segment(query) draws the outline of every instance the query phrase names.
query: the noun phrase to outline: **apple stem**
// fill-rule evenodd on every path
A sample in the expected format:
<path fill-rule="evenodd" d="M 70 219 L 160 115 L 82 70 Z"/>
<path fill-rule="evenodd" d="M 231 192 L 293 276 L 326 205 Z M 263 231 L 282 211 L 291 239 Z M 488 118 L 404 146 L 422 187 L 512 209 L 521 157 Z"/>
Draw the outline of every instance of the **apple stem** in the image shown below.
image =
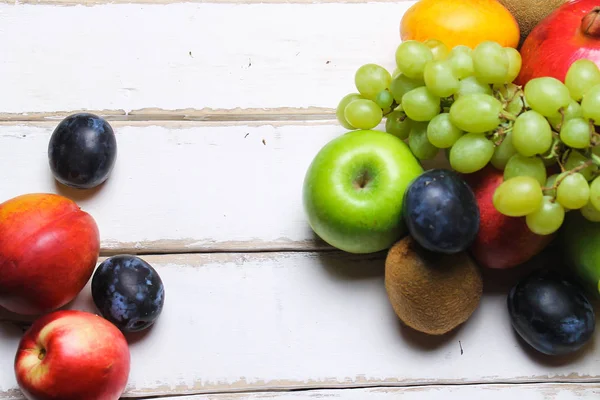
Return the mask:
<path fill-rule="evenodd" d="M 46 351 L 44 348 L 41 348 L 38 357 L 39 360 L 43 360 L 45 357 L 47 352 Z"/>
<path fill-rule="evenodd" d="M 595 6 L 582 20 L 581 29 L 584 34 L 591 37 L 595 38 L 600 39 L 600 6 Z"/>

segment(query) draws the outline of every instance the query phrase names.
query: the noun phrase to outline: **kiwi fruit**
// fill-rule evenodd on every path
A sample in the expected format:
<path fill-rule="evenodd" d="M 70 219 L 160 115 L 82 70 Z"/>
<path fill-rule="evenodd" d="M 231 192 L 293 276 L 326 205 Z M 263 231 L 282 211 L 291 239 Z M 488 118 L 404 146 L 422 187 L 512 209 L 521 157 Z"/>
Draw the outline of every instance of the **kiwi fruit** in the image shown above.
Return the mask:
<path fill-rule="evenodd" d="M 520 29 L 521 35 L 521 44 L 536 25 L 558 7 L 570 0 L 498 0 L 516 19 Z"/>
<path fill-rule="evenodd" d="M 435 253 L 424 249 L 410 236 L 406 236 L 389 249 L 385 262 L 385 286 L 389 300 L 396 314 L 404 324 L 418 331 L 431 335 L 442 335 L 451 331 L 466 321 L 479 305 L 483 289 L 483 281 L 480 269 L 467 252 L 451 254 Z"/>

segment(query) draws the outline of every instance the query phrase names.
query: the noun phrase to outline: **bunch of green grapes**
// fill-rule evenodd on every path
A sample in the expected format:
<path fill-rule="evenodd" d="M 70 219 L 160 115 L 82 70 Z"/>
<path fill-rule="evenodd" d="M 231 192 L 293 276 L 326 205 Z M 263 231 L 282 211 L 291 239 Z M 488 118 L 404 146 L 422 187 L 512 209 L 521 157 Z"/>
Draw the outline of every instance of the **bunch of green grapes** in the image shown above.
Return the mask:
<path fill-rule="evenodd" d="M 565 212 L 577 209 L 587 219 L 600 223 L 600 137 L 595 128 L 600 124 L 600 71 L 594 62 L 584 59 L 573 62 L 563 82 L 551 77 L 534 78 L 523 87 L 513 84 L 521 69 L 521 56 L 517 50 L 491 41 L 483 42 L 473 49 L 460 45 L 449 50 L 440 40 L 421 42 L 412 40 L 401 43 L 395 52 L 397 68 L 392 75 L 381 66 L 370 64 L 361 67 L 356 74 L 357 92 L 344 97 L 337 109 L 338 121 L 348 129 L 372 129 L 386 117 L 385 128 L 387 132 L 407 141 L 412 153 L 420 160 L 431 159 L 444 150 L 452 169 L 464 174 L 475 173 L 490 164 L 497 169 L 504 171 L 504 181 L 496 190 L 493 201 L 496 209 L 503 214 L 515 217 L 524 217 L 531 231 L 544 235 L 553 233 L 562 226 Z M 558 172 L 547 177 L 549 168 L 555 168 Z"/>

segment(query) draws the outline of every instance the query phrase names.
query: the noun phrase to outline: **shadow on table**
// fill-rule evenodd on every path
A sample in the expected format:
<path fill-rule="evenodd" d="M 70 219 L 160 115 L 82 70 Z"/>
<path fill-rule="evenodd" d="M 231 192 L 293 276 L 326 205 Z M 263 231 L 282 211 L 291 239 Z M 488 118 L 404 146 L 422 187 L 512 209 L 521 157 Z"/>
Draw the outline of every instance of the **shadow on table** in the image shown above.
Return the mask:
<path fill-rule="evenodd" d="M 106 185 L 107 181 L 104 182 L 98 186 L 90 189 L 80 189 L 74 188 L 64 185 L 56 180 L 52 177 L 56 189 L 56 193 L 61 195 L 72 200 L 77 203 L 85 201 L 90 199 L 97 195 Z"/>

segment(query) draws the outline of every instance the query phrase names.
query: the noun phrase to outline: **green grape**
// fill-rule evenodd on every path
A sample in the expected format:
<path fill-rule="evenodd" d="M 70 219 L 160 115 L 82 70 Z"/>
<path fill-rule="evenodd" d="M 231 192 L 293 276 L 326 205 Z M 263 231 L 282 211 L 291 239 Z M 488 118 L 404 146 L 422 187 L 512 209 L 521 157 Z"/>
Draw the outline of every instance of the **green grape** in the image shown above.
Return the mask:
<path fill-rule="evenodd" d="M 404 95 L 401 103 L 404 111 L 408 117 L 415 121 L 428 121 L 440 113 L 440 98 L 431 93 L 426 87 L 421 87 L 414 89 Z"/>
<path fill-rule="evenodd" d="M 580 101 L 588 90 L 592 87 L 600 83 L 600 70 L 594 62 L 588 59 L 579 59 L 572 63 L 567 72 L 565 78 L 565 84 L 567 87 L 573 100 Z"/>
<path fill-rule="evenodd" d="M 545 166 L 540 157 L 526 157 L 520 154 L 514 154 L 508 161 L 504 170 L 504 180 L 519 176 L 529 176 L 537 180 L 541 186 L 545 184 L 547 176 Z"/>
<path fill-rule="evenodd" d="M 449 159 L 451 167 L 458 172 L 463 173 L 472 173 L 482 169 L 488 164 L 491 159 L 494 152 L 494 144 L 482 134 L 478 133 L 468 133 L 461 136 L 450 149 Z"/>
<path fill-rule="evenodd" d="M 462 96 L 455 101 L 450 108 L 450 113 L 451 121 L 461 130 L 472 133 L 482 133 L 495 130 L 500 123 L 500 114 L 502 111 L 502 105 L 500 101 L 490 95 L 477 93 Z"/>
<path fill-rule="evenodd" d="M 600 84 L 597 84 L 588 90 L 584 96 L 581 102 L 582 113 L 584 118 L 593 120 L 595 125 L 600 125 Z"/>
<path fill-rule="evenodd" d="M 431 61 L 425 66 L 424 75 L 424 81 L 429 91 L 433 94 L 439 97 L 449 97 L 457 91 L 459 87 L 459 80 L 454 76 L 451 64 L 447 61 L 443 60 L 444 61 Z"/>
<path fill-rule="evenodd" d="M 600 222 L 600 210 L 596 209 L 592 204 L 591 202 L 588 202 L 585 206 L 580 209 L 580 211 L 583 217 L 590 221 L 595 222 Z"/>
<path fill-rule="evenodd" d="M 496 146 L 492 157 L 490 162 L 496 169 L 500 170 L 504 170 L 508 161 L 513 155 L 518 154 L 512 143 L 512 132 L 509 131 L 506 135 L 502 141 L 500 145 Z"/>
<path fill-rule="evenodd" d="M 566 160 L 564 166 L 566 170 L 572 170 L 579 167 L 584 163 L 588 162 L 588 158 L 579 152 L 575 150 L 570 150 Z M 592 164 L 587 167 L 578 173 L 582 174 L 587 181 L 591 181 L 595 175 L 596 171 L 598 171 L 598 167 L 594 164 Z"/>
<path fill-rule="evenodd" d="M 493 95 L 493 91 L 490 85 L 478 81 L 476 77 L 472 76 L 468 76 L 460 81 L 458 90 L 455 95 L 455 100 L 465 95 L 478 93 L 481 94 Z"/>
<path fill-rule="evenodd" d="M 434 158 L 437 154 L 439 149 L 434 146 L 428 141 L 427 134 L 427 122 L 414 122 L 411 127 L 408 139 L 409 146 L 414 156 L 420 160 L 426 160 Z"/>
<path fill-rule="evenodd" d="M 433 56 L 433 60 L 441 60 L 446 59 L 449 53 L 448 47 L 442 42 L 436 39 L 428 39 L 423 43 L 431 49 Z"/>
<path fill-rule="evenodd" d="M 540 114 L 546 117 L 551 117 L 556 116 L 561 108 L 566 108 L 569 104 L 571 100 L 568 88 L 562 82 L 555 78 L 551 77 L 538 77 L 530 80 L 525 86 L 524 90 L 525 98 L 529 106 Z"/>
<path fill-rule="evenodd" d="M 540 235 L 548 235 L 557 231 L 563 225 L 565 214 L 565 210 L 560 204 L 554 201 L 553 197 L 548 196 L 544 196 L 540 207 L 535 211 L 526 216 L 526 224 L 533 233 Z"/>
<path fill-rule="evenodd" d="M 510 47 L 505 47 L 504 49 L 506 56 L 508 60 L 508 71 L 507 75 L 505 79 L 507 83 L 513 82 L 519 74 L 522 64 L 522 58 L 518 50 L 514 48 Z"/>
<path fill-rule="evenodd" d="M 558 174 L 553 174 L 548 177 L 543 187 L 544 188 L 543 193 L 546 196 L 556 197 L 556 188 L 554 188 L 554 185 L 557 179 L 560 175 Z"/>
<path fill-rule="evenodd" d="M 345 117 L 345 109 L 348 104 L 355 100 L 362 99 L 364 98 L 358 93 L 352 93 L 343 97 L 339 103 L 336 112 L 336 117 L 338 121 L 343 127 L 347 129 L 352 130 L 357 129 L 347 121 Z"/>
<path fill-rule="evenodd" d="M 376 103 L 368 99 L 360 99 L 352 102 L 346 106 L 344 115 L 347 121 L 353 126 L 359 129 L 371 129 L 377 126 L 382 121 L 383 115 L 382 111 Z"/>
<path fill-rule="evenodd" d="M 388 88 L 391 82 L 391 74 L 383 67 L 376 64 L 365 64 L 358 69 L 355 74 L 355 85 L 359 92 L 366 98 L 371 100 L 375 100 L 376 96 L 382 91 Z"/>
<path fill-rule="evenodd" d="M 457 140 L 465 133 L 451 123 L 449 113 L 443 113 L 434 117 L 429 123 L 427 130 L 428 141 L 438 148 L 443 149 L 452 147 Z"/>
<path fill-rule="evenodd" d="M 583 115 L 580 104 L 576 101 L 571 99 L 567 108 L 563 110 L 563 113 L 547 118 L 553 128 L 557 130 L 560 130 L 561 125 L 565 122 L 571 119 L 576 118 L 582 117 Z"/>
<path fill-rule="evenodd" d="M 517 116 L 523 111 L 524 107 L 524 102 L 518 86 L 512 83 L 504 85 L 500 85 L 496 90 L 502 96 L 504 100 L 508 102 L 505 108 L 507 112 L 513 115 Z"/>
<path fill-rule="evenodd" d="M 492 84 L 498 84 L 507 83 L 507 77 L 509 73 L 509 60 L 504 49 L 499 43 L 491 41 L 483 41 L 475 47 L 472 53 L 474 71 L 474 75 L 481 82 Z"/>
<path fill-rule="evenodd" d="M 518 117 L 513 126 L 513 144 L 516 150 L 521 154 L 528 157 L 547 152 L 550 148 L 553 140 L 551 127 L 549 123 L 542 115 L 535 111 L 531 110 L 525 112 Z"/>
<path fill-rule="evenodd" d="M 375 99 L 375 103 L 382 109 L 385 110 L 390 108 L 394 100 L 394 99 L 391 93 L 387 90 L 384 90 L 377 94 L 377 95 Z"/>
<path fill-rule="evenodd" d="M 556 198 L 559 203 L 564 207 L 572 210 L 582 208 L 590 199 L 590 187 L 586 179 L 579 173 L 572 173 L 560 178 L 559 177 L 560 182 L 557 188 Z"/>
<path fill-rule="evenodd" d="M 408 40 L 401 43 L 398 47 L 395 54 L 396 63 L 403 74 L 412 79 L 423 79 L 423 74 L 425 66 L 429 61 L 433 60 L 434 56 L 432 50 L 422 42 L 414 40 Z"/>
<path fill-rule="evenodd" d="M 406 115 L 403 111 L 396 110 L 387 115 L 385 127 L 387 132 L 404 140 L 408 138 L 411 127 L 411 121 Z"/>
<path fill-rule="evenodd" d="M 590 201 L 593 206 L 594 207 L 599 210 L 600 210 L 600 177 L 597 177 L 591 182 L 590 187 Z"/>
<path fill-rule="evenodd" d="M 580 149 L 584 149 L 590 146 L 592 129 L 588 121 L 582 118 L 575 118 L 566 121 L 562 126 L 560 132 L 560 138 L 564 144 L 572 148 Z"/>
<path fill-rule="evenodd" d="M 448 59 L 452 67 L 455 76 L 459 79 L 463 79 L 472 76 L 474 72 L 473 61 L 471 54 L 472 54 L 472 50 L 467 46 L 462 45 L 458 45 L 453 48 L 450 52 Z"/>
<path fill-rule="evenodd" d="M 521 176 L 512 178 L 501 183 L 495 190 L 492 200 L 494 206 L 498 212 L 507 216 L 516 217 L 521 217 L 532 213 L 541 207 L 543 199 L 543 194 L 538 181 L 531 177 L 527 176 Z"/>
<path fill-rule="evenodd" d="M 415 80 L 407 77 L 407 76 L 401 74 L 392 80 L 389 88 L 396 102 L 400 104 L 404 95 L 410 91 L 417 88 L 424 86 L 425 84 L 423 80 Z"/>

